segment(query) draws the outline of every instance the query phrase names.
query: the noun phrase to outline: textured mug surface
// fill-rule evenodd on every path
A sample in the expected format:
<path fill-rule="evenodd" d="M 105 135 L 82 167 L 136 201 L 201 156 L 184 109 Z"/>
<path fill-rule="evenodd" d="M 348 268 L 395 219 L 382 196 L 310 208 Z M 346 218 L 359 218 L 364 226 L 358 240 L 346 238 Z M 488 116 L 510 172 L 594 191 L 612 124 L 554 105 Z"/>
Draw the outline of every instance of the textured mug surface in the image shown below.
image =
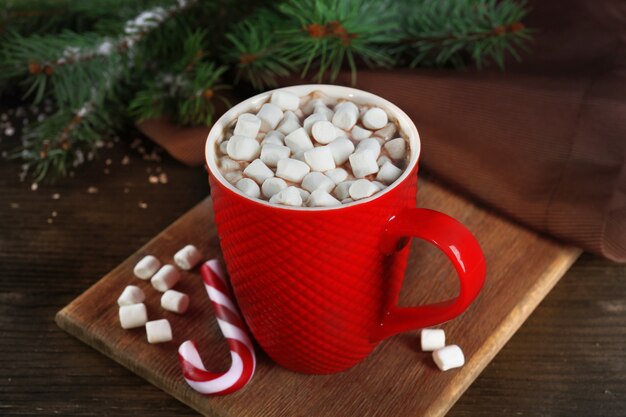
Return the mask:
<path fill-rule="evenodd" d="M 400 109 L 378 96 L 351 88 L 326 85 L 304 85 L 282 89 L 303 97 L 316 89 L 330 96 L 378 106 L 385 109 L 408 137 L 412 156 L 403 175 L 391 186 L 369 198 L 334 208 L 297 208 L 274 205 L 247 197 L 226 181 L 218 170 L 215 159 L 215 145 L 229 125 L 242 113 L 255 111 L 272 96 L 270 91 L 251 98 L 235 106 L 215 123 L 207 139 L 206 154 L 216 224 L 225 262 L 237 301 L 247 324 L 258 343 L 271 358 L 282 366 L 295 371 L 320 374 L 342 371 L 356 364 L 368 355 L 384 337 L 425 324 L 436 324 L 460 314 L 478 294 L 484 278 L 484 260 L 477 244 L 454 247 L 448 256 L 453 257 L 463 251 L 455 265 L 460 275 L 474 274 L 469 287 L 462 285 L 458 300 L 427 309 L 403 312 L 405 316 L 392 322 L 408 256 L 408 235 L 417 236 L 433 241 L 429 236 L 420 236 L 419 230 L 405 233 L 400 228 L 408 221 L 413 221 L 417 191 L 417 165 L 420 149 L 419 136 L 413 123 Z M 389 226 L 397 224 L 400 229 L 392 234 Z M 470 271 L 460 270 L 475 264 Z M 445 227 L 454 228 L 459 227 L 451 223 Z"/>

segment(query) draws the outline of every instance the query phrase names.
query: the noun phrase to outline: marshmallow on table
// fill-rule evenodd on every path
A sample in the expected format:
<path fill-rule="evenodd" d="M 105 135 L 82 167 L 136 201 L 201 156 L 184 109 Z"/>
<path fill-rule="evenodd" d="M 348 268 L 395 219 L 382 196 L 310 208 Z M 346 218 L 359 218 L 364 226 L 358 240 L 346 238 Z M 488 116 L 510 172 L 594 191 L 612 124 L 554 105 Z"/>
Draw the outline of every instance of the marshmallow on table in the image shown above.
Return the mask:
<path fill-rule="evenodd" d="M 143 292 L 139 287 L 133 285 L 129 285 L 125 287 L 122 293 L 119 297 L 117 301 L 118 305 L 121 306 L 131 305 L 141 303 L 145 300 L 145 296 Z"/>
<path fill-rule="evenodd" d="M 276 172 L 276 176 L 292 182 L 300 183 L 307 173 L 308 174 L 310 172 L 310 168 L 308 164 L 304 162 L 290 158 L 278 160 Z"/>
<path fill-rule="evenodd" d="M 267 132 L 268 131 L 275 129 L 283 117 L 283 112 L 280 107 L 274 104 L 270 103 L 265 103 L 257 113 L 257 117 L 261 120 L 261 124 L 260 129 Z"/>
<path fill-rule="evenodd" d="M 289 147 L 294 154 L 311 149 L 313 149 L 314 146 L 304 128 L 299 128 L 288 134 L 285 138 L 285 145 Z"/>
<path fill-rule="evenodd" d="M 355 181 L 353 180 L 348 180 L 350 181 L 345 181 L 338 184 L 335 188 L 334 192 L 337 198 L 342 201 L 350 197 L 349 190 L 351 186 Z"/>
<path fill-rule="evenodd" d="M 406 154 L 406 141 L 402 138 L 395 138 L 385 143 L 384 147 L 387 152 L 392 159 L 396 160 L 403 159 Z"/>
<path fill-rule="evenodd" d="M 300 192 L 297 187 L 290 186 L 283 190 L 275 194 L 270 198 L 269 202 L 274 204 L 278 204 L 290 206 L 301 206 L 303 201 Z"/>
<path fill-rule="evenodd" d="M 336 126 L 342 129 L 346 130 L 350 130 L 356 123 L 358 119 L 359 113 L 358 107 L 354 103 L 347 101 L 343 101 L 336 105 L 334 114 L 332 119 L 332 123 Z"/>
<path fill-rule="evenodd" d="M 230 183 L 234 184 L 244 177 L 243 176 L 240 171 L 234 171 L 232 172 L 227 172 L 223 174 L 224 178 Z"/>
<path fill-rule="evenodd" d="M 228 140 L 227 150 L 228 156 L 234 160 L 245 161 L 251 161 L 257 158 L 260 153 L 260 145 L 256 139 L 244 136 L 234 135 Z"/>
<path fill-rule="evenodd" d="M 361 152 L 365 150 L 371 150 L 375 155 L 375 160 L 379 157 L 381 150 L 381 146 L 379 142 L 374 138 L 368 138 L 360 141 L 357 146 L 355 152 Z"/>
<path fill-rule="evenodd" d="M 250 138 L 256 138 L 257 135 L 261 126 L 261 119 L 254 115 L 249 113 L 244 113 L 239 116 L 236 123 L 233 133 L 234 135 L 238 135 Z"/>
<path fill-rule="evenodd" d="M 235 183 L 236 188 L 243 192 L 246 196 L 254 198 L 259 198 L 261 194 L 260 189 L 258 185 L 254 180 L 247 178 L 243 178 L 239 180 Z"/>
<path fill-rule="evenodd" d="M 359 141 L 363 139 L 365 139 L 371 136 L 372 132 L 357 125 L 356 125 L 352 128 L 351 133 L 351 135 L 353 139 Z"/>
<path fill-rule="evenodd" d="M 262 146 L 261 150 L 260 159 L 269 167 L 276 167 L 277 162 L 281 159 L 289 158 L 291 151 L 288 146 L 284 146 L 281 144 L 267 143 Z"/>
<path fill-rule="evenodd" d="M 403 171 L 395 166 L 392 162 L 387 162 L 381 166 L 377 175 L 376 179 L 381 182 L 388 185 L 392 183 L 402 175 Z"/>
<path fill-rule="evenodd" d="M 330 194 L 326 191 L 322 189 L 317 189 L 311 193 L 307 201 L 307 205 L 311 207 L 325 207 L 340 206 L 341 202 L 335 198 Z"/>
<path fill-rule="evenodd" d="M 151 344 L 166 342 L 173 340 L 171 325 L 167 319 L 161 319 L 159 320 L 150 321 L 145 324 L 146 328 L 147 340 Z"/>
<path fill-rule="evenodd" d="M 256 159 L 248 165 L 244 170 L 243 173 L 254 180 L 259 184 L 262 184 L 266 179 L 274 176 L 274 172 L 260 159 Z"/>
<path fill-rule="evenodd" d="M 178 283 L 181 278 L 179 271 L 171 265 L 167 264 L 162 267 L 157 272 L 151 279 L 151 283 L 154 288 L 159 291 L 164 292 L 174 287 Z"/>
<path fill-rule="evenodd" d="M 422 351 L 434 351 L 445 347 L 445 333 L 443 329 L 421 329 L 421 347 Z"/>
<path fill-rule="evenodd" d="M 273 177 L 265 180 L 262 185 L 261 189 L 264 196 L 269 199 L 275 194 L 288 187 L 288 185 L 282 178 Z"/>
<path fill-rule="evenodd" d="M 354 181 L 349 188 L 349 195 L 352 199 L 357 200 L 369 197 L 381 190 L 377 186 L 369 181 L 365 179 L 361 179 Z"/>
<path fill-rule="evenodd" d="M 302 182 L 302 188 L 312 193 L 319 189 L 323 190 L 329 193 L 334 189 L 335 183 L 329 178 L 324 174 L 320 172 L 311 172 L 305 176 Z"/>
<path fill-rule="evenodd" d="M 350 155 L 354 152 L 355 148 L 353 143 L 346 137 L 338 137 L 326 146 L 331 150 L 336 165 L 341 165 L 345 163 L 348 159 Z"/>
<path fill-rule="evenodd" d="M 348 178 L 348 173 L 345 169 L 341 168 L 336 168 L 324 172 L 324 174 L 336 184 L 338 184 L 344 181 Z"/>
<path fill-rule="evenodd" d="M 319 171 L 323 172 L 336 168 L 335 163 L 331 149 L 326 146 L 319 146 L 304 152 L 304 159 L 306 163 L 310 166 L 313 171 Z"/>
<path fill-rule="evenodd" d="M 202 260 L 202 254 L 198 248 L 190 244 L 185 246 L 174 254 L 174 261 L 177 266 L 184 270 L 190 270 Z"/>
<path fill-rule="evenodd" d="M 276 130 L 284 135 L 287 135 L 291 133 L 301 127 L 300 122 L 298 116 L 294 112 L 290 111 L 286 111 L 283 116 L 283 119 L 277 127 Z"/>
<path fill-rule="evenodd" d="M 373 151 L 369 150 L 363 150 L 363 151 L 354 153 L 349 157 L 350 165 L 352 169 L 354 176 L 358 178 L 362 178 L 368 175 L 373 174 L 378 172 L 379 168 L 376 162 L 377 156 Z"/>
<path fill-rule="evenodd" d="M 147 311 L 145 304 L 141 303 L 136 304 L 121 306 L 119 310 L 119 318 L 122 329 L 130 329 L 144 326 L 148 320 Z"/>
<path fill-rule="evenodd" d="M 336 138 L 342 135 L 343 132 L 338 129 L 330 122 L 322 120 L 314 123 L 311 128 L 311 132 L 313 137 L 318 143 L 323 144 L 327 144 L 331 142 Z"/>
<path fill-rule="evenodd" d="M 449 345 L 433 352 L 433 359 L 436 364 L 442 371 L 446 371 L 450 369 L 457 368 L 463 366 L 465 362 L 464 354 L 458 345 Z"/>
<path fill-rule="evenodd" d="M 289 110 L 293 111 L 298 110 L 300 102 L 300 98 L 296 95 L 285 91 L 275 91 L 270 98 L 270 102 L 278 107 L 283 110 Z"/>
<path fill-rule="evenodd" d="M 147 255 L 138 262 L 135 266 L 133 271 L 135 276 L 138 278 L 146 280 L 152 277 L 160 267 L 161 265 L 158 259 L 151 255 Z"/>
<path fill-rule="evenodd" d="M 384 110 L 380 108 L 375 107 L 366 111 L 362 118 L 363 125 L 367 128 L 374 130 L 384 128 L 388 121 L 387 113 Z"/>
<path fill-rule="evenodd" d="M 160 301 L 162 308 L 168 311 L 177 313 L 182 314 L 186 312 L 188 308 L 189 304 L 189 296 L 181 292 L 174 290 L 167 290 L 162 296 Z"/>
<path fill-rule="evenodd" d="M 386 126 L 374 132 L 374 135 L 382 138 L 386 140 L 388 140 L 394 136 L 396 132 L 396 127 L 394 123 L 388 123 Z"/>
<path fill-rule="evenodd" d="M 272 131 L 267 132 L 262 141 L 261 142 L 261 146 L 268 144 L 284 145 L 284 139 L 285 135 L 282 133 L 276 130 L 272 130 Z"/>

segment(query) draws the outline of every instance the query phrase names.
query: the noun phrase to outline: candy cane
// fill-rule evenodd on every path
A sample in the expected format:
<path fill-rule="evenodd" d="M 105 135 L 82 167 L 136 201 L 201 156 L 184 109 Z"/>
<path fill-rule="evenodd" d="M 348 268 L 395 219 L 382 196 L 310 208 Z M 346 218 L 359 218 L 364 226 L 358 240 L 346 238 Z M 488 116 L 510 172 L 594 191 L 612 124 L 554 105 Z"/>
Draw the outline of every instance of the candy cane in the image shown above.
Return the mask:
<path fill-rule="evenodd" d="M 211 260 L 203 264 L 200 269 L 206 290 L 212 302 L 218 324 L 230 348 L 232 361 L 230 369 L 222 373 L 215 373 L 207 371 L 201 359 L 194 341 L 189 340 L 180 345 L 178 352 L 179 360 L 184 378 L 193 389 L 203 394 L 222 395 L 234 392 L 245 386 L 251 379 L 255 371 L 256 361 L 253 345 L 242 319 L 234 304 L 221 267 L 217 260 Z"/>

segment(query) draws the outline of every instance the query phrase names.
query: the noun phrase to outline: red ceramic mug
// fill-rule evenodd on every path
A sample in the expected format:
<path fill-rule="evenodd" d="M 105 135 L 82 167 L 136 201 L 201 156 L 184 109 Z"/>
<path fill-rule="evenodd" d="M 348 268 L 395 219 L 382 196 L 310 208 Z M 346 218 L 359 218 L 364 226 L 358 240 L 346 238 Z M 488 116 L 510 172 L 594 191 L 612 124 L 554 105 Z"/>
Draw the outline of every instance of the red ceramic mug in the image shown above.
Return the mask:
<path fill-rule="evenodd" d="M 415 207 L 420 140 L 416 127 L 405 113 L 391 103 L 373 94 L 351 88 L 328 85 L 301 85 L 283 89 L 302 97 L 316 90 L 333 97 L 379 106 L 387 111 L 409 138 L 411 157 L 404 174 L 391 186 L 369 198 L 332 208 L 298 208 L 274 205 L 245 196 L 221 176 L 215 160 L 216 146 L 228 126 L 242 113 L 257 111 L 269 98 L 273 91 L 257 95 L 233 107 L 216 122 L 209 134 L 206 145 L 206 153 L 216 225 L 224 258 L 236 299 L 247 324 L 258 343 L 275 362 L 293 371 L 316 374 L 334 373 L 352 367 L 370 354 L 380 341 L 397 333 L 439 324 L 456 317 L 469 307 L 483 286 L 485 274 L 484 256 L 476 240 L 464 226 L 445 214 Z M 430 305 L 402 308 L 396 306 L 406 266 L 411 236 L 423 239 L 436 245 L 453 263 L 460 281 L 460 291 L 457 298 Z"/>

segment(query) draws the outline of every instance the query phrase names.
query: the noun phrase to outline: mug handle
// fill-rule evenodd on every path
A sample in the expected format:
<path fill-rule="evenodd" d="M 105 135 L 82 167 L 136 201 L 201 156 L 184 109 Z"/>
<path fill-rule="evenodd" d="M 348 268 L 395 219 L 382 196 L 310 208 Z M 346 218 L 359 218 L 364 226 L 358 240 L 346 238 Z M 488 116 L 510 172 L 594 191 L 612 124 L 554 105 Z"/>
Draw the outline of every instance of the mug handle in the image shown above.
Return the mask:
<path fill-rule="evenodd" d="M 444 253 L 454 265 L 460 282 L 460 290 L 457 298 L 418 307 L 400 307 L 396 305 L 389 306 L 383 317 L 379 327 L 374 331 L 373 340 L 379 341 L 395 334 L 409 330 L 422 328 L 443 323 L 459 315 L 466 310 L 478 295 L 484 283 L 486 270 L 484 256 L 478 242 L 465 226 L 449 216 L 433 210 L 418 208 L 409 208 L 390 218 L 383 235 L 381 250 L 386 254 L 390 254 L 404 246 L 408 237 L 416 237 L 432 243 Z M 391 300 L 395 303 L 399 296 L 397 293 Z M 399 293 L 402 286 L 400 282 L 396 287 Z"/>

